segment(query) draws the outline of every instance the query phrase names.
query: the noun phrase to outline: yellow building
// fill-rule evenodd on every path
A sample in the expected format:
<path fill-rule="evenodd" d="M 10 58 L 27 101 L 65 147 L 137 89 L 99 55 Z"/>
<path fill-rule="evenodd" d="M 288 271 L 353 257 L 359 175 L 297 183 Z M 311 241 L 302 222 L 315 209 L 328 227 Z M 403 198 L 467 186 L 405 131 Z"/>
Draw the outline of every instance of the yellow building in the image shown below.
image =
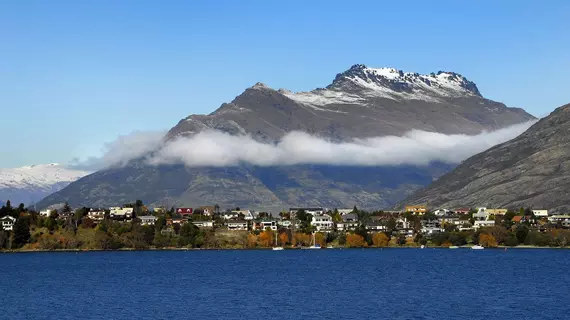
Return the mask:
<path fill-rule="evenodd" d="M 427 211 L 427 207 L 424 205 L 409 205 L 405 207 L 405 212 L 411 212 L 415 214 L 425 214 Z"/>
<path fill-rule="evenodd" d="M 508 209 L 486 209 L 487 213 L 494 215 L 505 215 L 507 213 Z"/>

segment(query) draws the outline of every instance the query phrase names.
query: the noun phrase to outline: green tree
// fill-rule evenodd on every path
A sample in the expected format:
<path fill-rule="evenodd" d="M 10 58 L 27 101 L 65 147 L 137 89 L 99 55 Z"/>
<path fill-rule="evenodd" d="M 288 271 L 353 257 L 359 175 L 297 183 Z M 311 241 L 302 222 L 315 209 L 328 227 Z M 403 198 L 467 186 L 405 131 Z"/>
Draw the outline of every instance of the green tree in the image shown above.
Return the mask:
<path fill-rule="evenodd" d="M 24 217 L 19 217 L 21 218 L 17 219 L 15 224 L 14 225 L 14 244 L 18 247 L 20 247 L 24 245 L 29 242 L 30 237 L 30 233 L 28 219 Z"/>
<path fill-rule="evenodd" d="M 529 232 L 529 228 L 525 225 L 521 225 L 517 227 L 516 232 L 515 234 L 518 241 L 518 243 L 524 243 L 527 236 Z"/>

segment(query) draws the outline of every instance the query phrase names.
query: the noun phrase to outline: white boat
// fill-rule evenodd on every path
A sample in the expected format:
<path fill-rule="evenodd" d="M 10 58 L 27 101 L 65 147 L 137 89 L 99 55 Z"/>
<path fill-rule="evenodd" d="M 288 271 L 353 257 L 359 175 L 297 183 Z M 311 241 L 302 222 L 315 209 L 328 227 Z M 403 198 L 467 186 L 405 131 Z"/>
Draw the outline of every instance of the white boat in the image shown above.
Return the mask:
<path fill-rule="evenodd" d="M 419 248 L 424 249 L 425 247 L 425 245 L 421 245 L 421 247 Z"/>
<path fill-rule="evenodd" d="M 449 246 L 449 249 L 457 249 L 460 247 L 456 246 Z"/>
<path fill-rule="evenodd" d="M 471 247 L 471 249 L 476 250 L 480 250 L 484 249 L 484 247 L 479 245 L 475 245 Z"/>
<path fill-rule="evenodd" d="M 274 251 L 279 251 L 284 250 L 284 248 L 280 246 L 278 246 L 277 240 L 278 236 L 277 238 L 277 232 L 275 232 L 275 246 L 271 249 Z"/>
<path fill-rule="evenodd" d="M 305 249 L 321 249 L 321 248 L 320 244 L 316 244 L 315 238 L 315 234 L 313 232 L 312 237 L 312 243 L 314 243 L 310 246 Z"/>

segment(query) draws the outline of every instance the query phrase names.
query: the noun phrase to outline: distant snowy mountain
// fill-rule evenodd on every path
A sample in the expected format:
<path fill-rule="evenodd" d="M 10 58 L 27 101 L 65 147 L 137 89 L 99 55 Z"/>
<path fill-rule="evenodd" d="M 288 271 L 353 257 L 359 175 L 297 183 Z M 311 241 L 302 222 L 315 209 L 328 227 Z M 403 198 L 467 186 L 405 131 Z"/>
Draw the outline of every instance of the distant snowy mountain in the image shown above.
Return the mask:
<path fill-rule="evenodd" d="M 0 201 L 4 202 L 9 199 L 14 206 L 22 202 L 27 205 L 40 200 L 51 193 L 59 191 L 70 183 L 90 173 L 89 172 L 71 169 L 55 163 L 47 164 L 27 166 L 16 168 L 0 169 Z"/>

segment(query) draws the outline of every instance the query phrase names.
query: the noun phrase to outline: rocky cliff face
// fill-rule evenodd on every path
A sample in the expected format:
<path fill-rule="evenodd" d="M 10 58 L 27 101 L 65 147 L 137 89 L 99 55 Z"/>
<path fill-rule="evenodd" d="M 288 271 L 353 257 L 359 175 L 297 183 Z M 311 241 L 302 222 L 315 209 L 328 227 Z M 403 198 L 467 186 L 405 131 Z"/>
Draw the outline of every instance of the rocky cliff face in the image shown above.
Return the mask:
<path fill-rule="evenodd" d="M 444 176 L 426 188 L 413 195 L 400 204 L 411 203 L 426 203 L 431 207 L 441 207 L 450 208 L 464 206 L 508 207 L 512 208 L 529 207 L 537 209 L 548 209 L 554 212 L 568 212 L 570 208 L 570 198 L 568 191 L 570 184 L 570 104 L 557 109 L 547 117 L 542 119 L 517 138 L 489 149 L 466 160 L 454 170 Z"/>
<path fill-rule="evenodd" d="M 403 134 L 414 128 L 433 132 L 474 134 L 528 121 L 534 118 L 522 109 L 508 108 L 503 104 L 483 98 L 475 84 L 460 75 L 450 72 L 440 72 L 428 75 L 404 72 L 389 68 L 374 69 L 361 65 L 356 65 L 337 76 L 329 86 L 308 92 L 293 93 L 284 89 L 275 90 L 259 83 L 247 89 L 230 103 L 226 103 L 209 115 L 192 115 L 182 120 L 168 132 L 166 140 L 189 136 L 208 129 L 218 130 L 234 135 L 249 135 L 258 141 L 275 142 L 291 131 L 301 131 L 334 141 L 347 141 L 351 139 Z M 125 167 L 102 170 L 73 183 L 66 188 L 45 198 L 38 206 L 45 206 L 66 201 L 76 205 L 111 205 L 141 199 L 146 203 L 197 205 L 212 203 L 231 206 L 276 207 L 291 205 L 350 206 L 357 205 L 370 208 L 387 207 L 437 178 L 454 166 L 447 164 L 437 164 L 421 167 L 403 166 L 381 167 L 363 167 L 312 165 L 261 167 L 246 165 L 224 168 L 185 167 L 181 165 L 148 166 L 137 160 Z"/>

